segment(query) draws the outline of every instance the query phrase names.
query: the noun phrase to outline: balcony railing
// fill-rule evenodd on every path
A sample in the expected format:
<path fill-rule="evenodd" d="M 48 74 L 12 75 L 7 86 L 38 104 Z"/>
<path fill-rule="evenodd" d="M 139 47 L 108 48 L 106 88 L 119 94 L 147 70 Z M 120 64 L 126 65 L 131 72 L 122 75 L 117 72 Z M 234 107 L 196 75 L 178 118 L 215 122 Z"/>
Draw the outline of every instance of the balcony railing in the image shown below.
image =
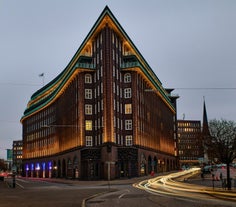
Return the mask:
<path fill-rule="evenodd" d="M 137 61 L 133 62 L 131 62 L 123 63 L 121 64 L 121 68 L 122 68 L 125 69 L 123 68 L 137 67 L 141 67 L 141 64 Z"/>
<path fill-rule="evenodd" d="M 94 69 L 95 69 L 95 68 L 94 64 L 86 63 L 78 63 L 77 62 L 76 67 L 81 68 Z"/>

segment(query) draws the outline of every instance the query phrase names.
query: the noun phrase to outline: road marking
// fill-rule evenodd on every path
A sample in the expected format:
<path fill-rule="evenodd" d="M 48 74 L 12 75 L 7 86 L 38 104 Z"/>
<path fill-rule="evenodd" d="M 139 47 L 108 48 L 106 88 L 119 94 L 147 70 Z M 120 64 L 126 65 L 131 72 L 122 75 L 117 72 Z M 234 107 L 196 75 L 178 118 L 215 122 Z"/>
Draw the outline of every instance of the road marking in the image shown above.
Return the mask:
<path fill-rule="evenodd" d="M 118 198 L 120 199 L 125 195 L 131 191 L 127 189 L 126 191 L 128 192 L 126 193 L 121 194 Z"/>
<path fill-rule="evenodd" d="M 16 184 L 17 185 L 23 189 L 24 189 L 24 186 L 20 185 L 17 181 Z"/>

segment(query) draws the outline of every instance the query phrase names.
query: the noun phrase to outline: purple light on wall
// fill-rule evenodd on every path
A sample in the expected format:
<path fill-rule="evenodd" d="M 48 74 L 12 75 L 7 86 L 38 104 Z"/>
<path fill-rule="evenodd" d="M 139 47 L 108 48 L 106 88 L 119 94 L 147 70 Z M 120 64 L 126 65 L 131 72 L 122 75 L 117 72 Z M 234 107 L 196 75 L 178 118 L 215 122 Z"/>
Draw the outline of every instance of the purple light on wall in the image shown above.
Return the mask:
<path fill-rule="evenodd" d="M 48 169 L 51 170 L 52 168 L 52 162 L 48 162 Z"/>
<path fill-rule="evenodd" d="M 26 164 L 26 171 L 29 171 L 29 166 L 30 165 Z"/>
<path fill-rule="evenodd" d="M 40 164 L 38 162 L 36 165 L 36 169 L 35 167 L 36 170 L 40 170 Z"/>
<path fill-rule="evenodd" d="M 43 162 L 42 165 L 43 170 L 45 170 L 46 166 L 45 162 Z"/>
<path fill-rule="evenodd" d="M 32 162 L 31 167 L 32 172 L 34 169 L 34 164 Z"/>

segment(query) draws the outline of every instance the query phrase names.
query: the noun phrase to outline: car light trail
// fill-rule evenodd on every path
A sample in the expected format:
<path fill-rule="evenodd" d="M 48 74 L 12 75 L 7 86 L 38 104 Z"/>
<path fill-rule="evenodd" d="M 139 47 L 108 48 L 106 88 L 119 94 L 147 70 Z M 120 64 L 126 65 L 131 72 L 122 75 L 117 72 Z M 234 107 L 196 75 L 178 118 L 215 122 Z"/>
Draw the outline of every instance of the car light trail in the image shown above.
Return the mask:
<path fill-rule="evenodd" d="M 206 200 L 215 199 L 226 199 L 232 201 L 236 201 L 236 194 L 232 192 L 219 191 L 215 191 L 210 187 L 186 183 L 178 181 L 182 178 L 186 179 L 187 178 L 199 173 L 200 169 L 201 168 L 194 168 L 192 169 L 183 171 L 167 175 L 161 176 L 140 182 L 133 185 L 135 187 L 144 190 L 153 194 L 175 196 L 184 198 L 197 199 L 203 199 L 201 200 L 208 199 Z"/>

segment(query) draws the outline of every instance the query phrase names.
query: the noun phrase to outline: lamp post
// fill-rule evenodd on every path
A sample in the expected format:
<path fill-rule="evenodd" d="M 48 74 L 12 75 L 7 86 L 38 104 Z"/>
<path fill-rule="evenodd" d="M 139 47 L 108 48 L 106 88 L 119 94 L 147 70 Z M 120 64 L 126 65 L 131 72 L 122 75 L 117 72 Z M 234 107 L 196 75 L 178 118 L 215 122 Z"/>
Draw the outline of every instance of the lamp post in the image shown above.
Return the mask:
<path fill-rule="evenodd" d="M 12 172 L 13 172 L 13 176 L 12 174 L 13 178 L 13 180 L 12 187 L 15 188 L 16 182 L 16 178 L 15 180 L 16 172 L 14 168 Z"/>
<path fill-rule="evenodd" d="M 212 175 L 212 185 L 214 191 L 214 184 L 215 176 L 213 172 Z"/>

